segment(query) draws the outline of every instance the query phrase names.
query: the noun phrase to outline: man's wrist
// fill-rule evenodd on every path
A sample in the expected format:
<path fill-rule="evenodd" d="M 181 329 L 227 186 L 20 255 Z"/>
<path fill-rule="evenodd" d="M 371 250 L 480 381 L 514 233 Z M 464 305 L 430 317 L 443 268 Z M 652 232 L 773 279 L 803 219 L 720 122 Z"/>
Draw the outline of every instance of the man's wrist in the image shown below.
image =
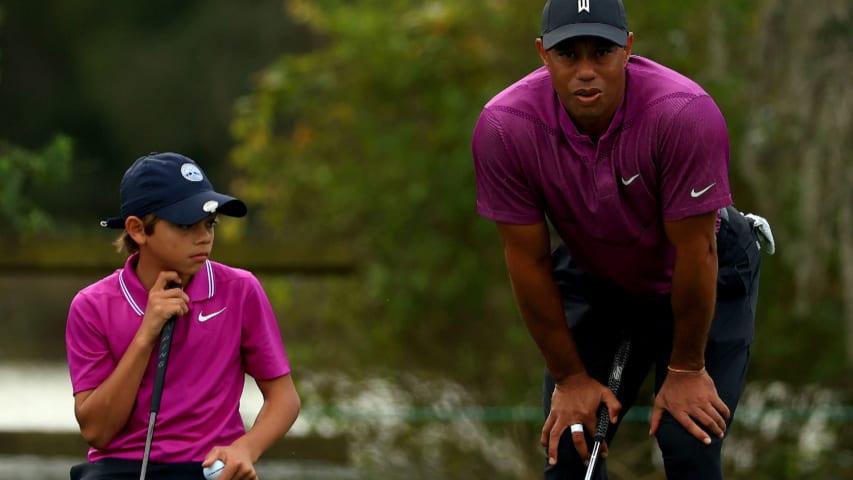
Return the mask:
<path fill-rule="evenodd" d="M 676 368 L 669 364 L 667 367 L 668 372 L 672 373 L 681 374 L 697 374 L 701 373 L 705 371 L 705 367 L 703 366 L 698 369 L 688 369 Z"/>

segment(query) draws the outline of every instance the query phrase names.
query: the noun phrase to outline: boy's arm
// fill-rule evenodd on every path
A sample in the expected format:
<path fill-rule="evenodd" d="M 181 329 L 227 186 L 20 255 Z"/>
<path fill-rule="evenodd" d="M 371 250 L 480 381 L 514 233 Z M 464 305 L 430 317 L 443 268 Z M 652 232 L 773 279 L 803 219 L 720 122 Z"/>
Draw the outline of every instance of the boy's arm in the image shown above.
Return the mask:
<path fill-rule="evenodd" d="M 80 392 L 75 395 L 75 415 L 85 441 L 94 448 L 103 449 L 126 424 L 134 405 L 142 378 L 149 361 L 155 342 L 147 342 L 137 335 L 109 377 L 95 389 Z"/>
<path fill-rule="evenodd" d="M 140 385 L 154 348 L 159 342 L 160 331 L 167 320 L 174 315 L 180 316 L 186 314 L 188 297 L 179 289 L 166 289 L 167 282 L 180 280 L 175 272 L 162 272 L 149 293 L 148 305 L 139 329 L 114 370 L 103 382 L 94 389 L 78 392 L 75 396 L 75 413 L 82 435 L 88 444 L 99 449 L 105 448 L 118 432 L 125 426 L 136 401 Z"/>
<path fill-rule="evenodd" d="M 207 455 L 202 465 L 209 466 L 217 459 L 223 460 L 226 466 L 222 473 L 222 478 L 230 478 L 236 474 L 243 475 L 249 475 L 261 455 L 265 451 L 276 441 L 282 438 L 290 429 L 297 417 L 300 407 L 300 400 L 290 374 L 286 374 L 271 380 L 255 380 L 264 398 L 263 404 L 251 428 L 230 446 L 226 447 L 214 447 Z"/>

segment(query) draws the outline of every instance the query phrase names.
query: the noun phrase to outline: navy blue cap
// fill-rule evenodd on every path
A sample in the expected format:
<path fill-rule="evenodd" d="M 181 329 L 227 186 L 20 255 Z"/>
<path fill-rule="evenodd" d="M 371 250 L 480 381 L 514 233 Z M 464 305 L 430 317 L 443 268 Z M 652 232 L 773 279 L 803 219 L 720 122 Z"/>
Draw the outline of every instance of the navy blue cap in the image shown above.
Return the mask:
<path fill-rule="evenodd" d="M 243 217 L 247 212 L 247 207 L 242 201 L 234 197 L 215 192 L 210 182 L 199 167 L 192 159 L 178 153 L 151 153 L 136 160 L 124 174 L 120 185 L 121 216 L 101 221 L 101 226 L 111 228 L 124 228 L 125 220 L 130 216 L 142 217 L 151 214 L 177 225 L 192 225 L 215 213 L 236 217 Z"/>
<path fill-rule="evenodd" d="M 627 45 L 628 29 L 627 18 L 622 0 L 548 0 L 543 10 L 542 19 L 542 34 L 543 46 L 547 50 L 567 39 L 584 36 L 592 36 L 606 39 L 620 46 Z"/>

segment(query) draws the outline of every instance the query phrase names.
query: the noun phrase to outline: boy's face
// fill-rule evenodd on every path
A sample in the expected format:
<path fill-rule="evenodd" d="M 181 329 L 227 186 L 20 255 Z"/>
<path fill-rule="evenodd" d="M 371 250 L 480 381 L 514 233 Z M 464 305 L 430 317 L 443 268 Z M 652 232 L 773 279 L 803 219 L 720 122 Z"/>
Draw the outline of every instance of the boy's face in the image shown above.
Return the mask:
<path fill-rule="evenodd" d="M 130 232 L 140 246 L 140 266 L 144 265 L 145 270 L 158 275 L 160 271 L 177 271 L 182 278 L 187 278 L 198 272 L 211 253 L 214 237 L 214 229 L 218 221 L 215 214 L 193 225 L 177 225 L 161 219 L 154 226 L 154 230 L 150 235 L 140 231 Z"/>

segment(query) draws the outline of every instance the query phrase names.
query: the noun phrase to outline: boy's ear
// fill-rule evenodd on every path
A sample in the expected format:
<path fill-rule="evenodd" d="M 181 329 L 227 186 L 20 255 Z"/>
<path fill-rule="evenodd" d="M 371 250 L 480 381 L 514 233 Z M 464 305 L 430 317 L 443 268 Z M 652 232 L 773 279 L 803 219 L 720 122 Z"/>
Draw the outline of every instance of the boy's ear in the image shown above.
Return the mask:
<path fill-rule="evenodd" d="M 141 245 L 144 241 L 146 236 L 144 224 L 143 220 L 141 218 L 134 216 L 129 216 L 125 221 L 125 229 L 128 234 L 136 243 Z"/>

